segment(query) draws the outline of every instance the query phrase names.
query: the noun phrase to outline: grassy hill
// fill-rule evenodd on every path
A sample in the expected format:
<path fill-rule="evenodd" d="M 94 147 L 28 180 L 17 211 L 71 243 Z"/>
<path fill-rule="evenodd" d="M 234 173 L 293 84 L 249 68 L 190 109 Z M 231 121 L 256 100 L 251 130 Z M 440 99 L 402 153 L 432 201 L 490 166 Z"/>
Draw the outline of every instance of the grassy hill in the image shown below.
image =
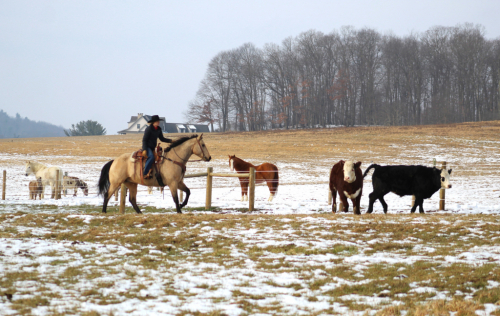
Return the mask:
<path fill-rule="evenodd" d="M 0 138 L 21 138 L 44 137 L 54 137 L 65 136 L 63 127 L 44 122 L 31 120 L 27 118 L 23 118 L 18 114 L 14 117 L 9 116 L 6 112 L 0 109 Z"/>

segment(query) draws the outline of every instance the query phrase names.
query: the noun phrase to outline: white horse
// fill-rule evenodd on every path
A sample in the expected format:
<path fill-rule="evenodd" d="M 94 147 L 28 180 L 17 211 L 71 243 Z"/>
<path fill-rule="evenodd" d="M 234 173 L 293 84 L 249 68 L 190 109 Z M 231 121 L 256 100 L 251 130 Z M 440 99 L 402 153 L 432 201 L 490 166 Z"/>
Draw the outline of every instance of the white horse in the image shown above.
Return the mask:
<path fill-rule="evenodd" d="M 59 181 L 59 197 L 61 192 L 63 180 L 63 173 L 61 167 L 48 167 L 40 163 L 34 162 L 27 162 L 25 166 L 25 172 L 26 176 L 31 174 L 35 174 L 36 178 L 42 178 L 42 198 L 44 198 L 44 194 L 45 186 L 50 185 L 52 190 L 51 198 L 53 199 L 55 196 L 55 191 L 56 181 Z M 59 179 L 57 179 L 56 174 L 57 169 L 59 172 Z"/>

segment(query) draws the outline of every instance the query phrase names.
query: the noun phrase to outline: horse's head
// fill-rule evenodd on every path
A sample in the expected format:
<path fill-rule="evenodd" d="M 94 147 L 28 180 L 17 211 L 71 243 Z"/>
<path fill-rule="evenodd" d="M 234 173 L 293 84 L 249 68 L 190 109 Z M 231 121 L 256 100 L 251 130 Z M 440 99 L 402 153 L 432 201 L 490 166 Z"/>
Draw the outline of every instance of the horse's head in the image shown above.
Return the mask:
<path fill-rule="evenodd" d="M 202 137 L 203 137 L 203 134 L 200 135 L 200 136 L 196 138 L 197 144 L 194 145 L 193 150 L 193 154 L 199 157 L 203 160 L 205 161 L 209 161 L 211 160 L 211 156 L 206 146 Z"/>
<path fill-rule="evenodd" d="M 353 183 L 356 179 L 356 177 L 355 172 L 356 168 L 360 168 L 361 162 L 354 163 L 351 161 L 346 161 L 343 163 L 343 167 L 344 181 L 345 181 L 349 183 Z"/>
<path fill-rule="evenodd" d="M 32 167 L 31 162 L 28 161 L 25 165 L 25 175 L 27 176 L 35 171 L 32 170 Z"/>
<path fill-rule="evenodd" d="M 233 158 L 235 158 L 235 155 L 231 156 L 232 155 L 228 155 L 229 159 L 229 166 L 231 171 L 234 171 L 234 165 Z"/>

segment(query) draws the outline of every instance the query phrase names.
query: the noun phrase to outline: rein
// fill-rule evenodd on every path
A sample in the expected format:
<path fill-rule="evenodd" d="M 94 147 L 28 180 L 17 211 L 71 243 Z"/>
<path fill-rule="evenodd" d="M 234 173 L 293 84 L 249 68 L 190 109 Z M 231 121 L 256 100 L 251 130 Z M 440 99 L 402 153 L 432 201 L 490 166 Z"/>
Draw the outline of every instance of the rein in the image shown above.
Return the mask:
<path fill-rule="evenodd" d="M 188 162 L 197 162 L 202 161 L 207 159 L 204 152 L 200 142 L 197 137 L 197 139 L 196 140 L 199 146 L 203 156 L 203 158 L 198 160 L 186 160 L 180 157 L 177 153 L 175 149 L 175 147 L 173 150 L 177 157 L 183 161 L 187 163 Z"/>
<path fill-rule="evenodd" d="M 173 160 L 167 157 L 165 151 L 163 154 L 163 158 L 166 160 L 170 161 L 179 166 L 180 166 L 184 174 L 186 171 L 186 167 L 185 163 L 190 162 L 196 162 L 203 161 L 204 158 L 206 161 L 206 157 L 201 145 L 200 141 L 197 138 L 196 140 L 199 146 L 203 156 L 203 159 L 195 160 L 187 160 L 180 157 L 177 153 L 174 147 L 173 149 L 172 149 L 176 156 L 184 162 L 184 164 Z"/>

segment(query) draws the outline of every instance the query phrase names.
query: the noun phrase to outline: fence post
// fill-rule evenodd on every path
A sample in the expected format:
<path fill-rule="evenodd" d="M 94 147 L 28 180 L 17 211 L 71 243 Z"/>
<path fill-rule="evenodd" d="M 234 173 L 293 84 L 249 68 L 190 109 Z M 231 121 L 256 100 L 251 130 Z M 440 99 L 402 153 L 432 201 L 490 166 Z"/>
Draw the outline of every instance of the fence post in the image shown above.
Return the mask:
<path fill-rule="evenodd" d="M 251 167 L 250 166 L 249 173 L 249 190 L 248 194 L 249 204 L 249 212 L 250 212 L 254 211 L 255 191 L 255 168 Z"/>
<path fill-rule="evenodd" d="M 332 193 L 330 189 L 329 188 L 328 195 L 328 205 L 331 205 L 332 203 Z"/>
<path fill-rule="evenodd" d="M 440 189 L 440 197 L 439 206 L 439 210 L 444 210 L 445 208 L 445 189 Z M 442 162 L 442 167 L 441 169 L 446 171 L 446 161 Z"/>
<path fill-rule="evenodd" d="M 341 200 L 340 199 L 339 197 L 338 208 L 337 212 L 339 212 L 343 211 L 343 204 Z"/>
<path fill-rule="evenodd" d="M 56 170 L 56 174 L 55 189 L 54 199 L 58 200 L 59 198 L 60 200 L 60 192 L 59 194 L 60 186 L 60 170 Z"/>
<path fill-rule="evenodd" d="M 67 194 L 67 190 L 65 186 L 63 186 L 64 190 L 63 188 L 64 196 L 68 195 Z M 68 172 L 64 172 L 64 176 L 68 177 L 66 176 L 68 176 Z M 64 182 L 64 178 L 63 176 L 63 180 Z"/>
<path fill-rule="evenodd" d="M 179 202 L 182 203 L 184 199 L 183 196 L 183 191 L 182 190 L 178 190 L 179 194 Z"/>
<path fill-rule="evenodd" d="M 125 204 L 127 192 L 127 188 L 123 182 L 121 185 L 120 201 L 119 212 L 120 214 L 124 214 L 125 212 Z"/>
<path fill-rule="evenodd" d="M 212 167 L 208 167 L 207 170 L 207 176 L 206 195 L 206 202 L 205 209 L 208 210 L 211 208 L 212 192 L 212 177 L 213 169 Z"/>
<path fill-rule="evenodd" d="M 5 200 L 6 194 L 6 170 L 3 170 L 3 178 L 2 195 L 2 200 Z"/>
<path fill-rule="evenodd" d="M 119 191 L 118 187 L 115 191 L 114 195 L 115 197 L 115 201 L 118 201 L 118 195 Z"/>

